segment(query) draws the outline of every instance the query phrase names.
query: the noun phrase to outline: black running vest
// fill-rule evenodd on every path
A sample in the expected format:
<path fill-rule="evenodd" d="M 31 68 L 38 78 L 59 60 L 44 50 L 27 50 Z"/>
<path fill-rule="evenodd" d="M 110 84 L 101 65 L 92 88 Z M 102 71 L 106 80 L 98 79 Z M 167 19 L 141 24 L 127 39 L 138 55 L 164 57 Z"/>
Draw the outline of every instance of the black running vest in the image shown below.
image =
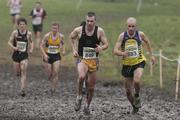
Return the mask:
<path fill-rule="evenodd" d="M 13 44 L 15 46 L 17 46 L 17 42 L 19 41 L 22 42 L 26 42 L 27 46 L 26 47 L 26 51 L 25 51 L 26 53 L 28 49 L 28 45 L 27 32 L 28 32 L 27 30 L 25 34 L 21 34 L 19 30 L 17 28 L 18 34 L 14 39 Z"/>
<path fill-rule="evenodd" d="M 82 29 L 82 34 L 79 40 L 78 47 L 78 52 L 79 56 L 81 56 L 82 58 L 83 54 L 83 47 L 87 47 L 96 48 L 97 47 L 96 44 L 100 45 L 98 44 L 100 44 L 100 40 L 99 40 L 97 35 L 98 27 L 99 26 L 95 26 L 95 28 L 94 32 L 92 36 L 88 36 L 85 31 L 85 24 Z M 96 53 L 96 56 L 98 56 L 98 53 Z"/>

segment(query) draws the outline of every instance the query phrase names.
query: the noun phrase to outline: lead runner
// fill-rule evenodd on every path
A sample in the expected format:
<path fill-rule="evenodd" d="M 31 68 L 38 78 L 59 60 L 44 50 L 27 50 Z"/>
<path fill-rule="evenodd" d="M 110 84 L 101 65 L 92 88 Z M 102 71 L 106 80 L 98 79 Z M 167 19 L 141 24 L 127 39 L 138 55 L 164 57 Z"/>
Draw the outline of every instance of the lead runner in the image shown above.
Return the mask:
<path fill-rule="evenodd" d="M 96 79 L 96 72 L 98 68 L 98 54 L 102 51 L 108 48 L 108 43 L 103 29 L 97 26 L 96 25 L 96 16 L 94 12 L 88 12 L 86 18 L 86 24 L 83 25 L 78 27 L 73 30 L 69 37 L 70 38 L 73 51 L 73 56 L 78 58 L 77 61 L 78 80 L 77 83 L 77 97 L 75 103 L 75 111 L 79 111 L 81 107 L 82 97 L 82 89 L 83 83 L 86 77 L 87 76 L 88 76 L 87 85 L 87 90 L 86 103 L 83 110 L 86 115 L 89 115 L 90 113 L 89 107 L 93 96 Z M 76 46 L 76 44 L 78 41 L 78 46 Z M 99 44 L 102 43 L 102 45 Z"/>

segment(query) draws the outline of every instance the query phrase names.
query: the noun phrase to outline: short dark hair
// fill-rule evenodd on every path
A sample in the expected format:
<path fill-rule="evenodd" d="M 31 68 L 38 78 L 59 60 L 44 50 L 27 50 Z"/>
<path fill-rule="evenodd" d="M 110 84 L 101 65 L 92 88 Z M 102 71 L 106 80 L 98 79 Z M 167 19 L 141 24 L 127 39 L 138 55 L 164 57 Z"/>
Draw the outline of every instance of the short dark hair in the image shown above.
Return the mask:
<path fill-rule="evenodd" d="M 19 18 L 17 22 L 18 26 L 20 23 L 20 22 L 24 22 L 27 26 L 27 20 L 24 18 Z"/>
<path fill-rule="evenodd" d="M 93 12 L 88 12 L 87 15 L 89 17 L 93 17 L 93 15 L 96 19 L 96 14 Z"/>

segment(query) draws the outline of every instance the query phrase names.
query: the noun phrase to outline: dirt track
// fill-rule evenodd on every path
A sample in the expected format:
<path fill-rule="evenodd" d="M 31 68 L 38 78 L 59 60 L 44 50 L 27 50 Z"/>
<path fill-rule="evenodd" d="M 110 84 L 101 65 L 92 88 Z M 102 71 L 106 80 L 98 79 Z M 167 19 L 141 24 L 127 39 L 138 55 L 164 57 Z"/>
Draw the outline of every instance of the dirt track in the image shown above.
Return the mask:
<path fill-rule="evenodd" d="M 82 110 L 79 112 L 75 112 L 73 107 L 75 98 L 76 84 L 76 72 L 73 68 L 62 67 L 60 75 L 60 80 L 58 90 L 54 96 L 51 96 L 49 92 L 50 83 L 47 79 L 42 66 L 29 66 L 28 81 L 28 85 L 27 96 L 23 99 L 19 94 L 19 83 L 18 79 L 13 77 L 12 70 L 10 70 L 11 65 L 0 65 L 0 120 L 180 120 L 180 102 L 175 102 L 174 98 L 170 98 L 169 96 L 156 91 L 152 88 L 144 88 L 141 93 L 142 99 L 142 107 L 138 114 L 134 115 L 130 113 L 131 111 L 131 107 L 125 95 L 123 87 L 121 83 L 103 82 L 97 81 L 94 97 L 90 108 L 91 110 L 91 115 L 87 116 L 83 114 Z M 84 102 L 82 106 L 83 109 Z"/>

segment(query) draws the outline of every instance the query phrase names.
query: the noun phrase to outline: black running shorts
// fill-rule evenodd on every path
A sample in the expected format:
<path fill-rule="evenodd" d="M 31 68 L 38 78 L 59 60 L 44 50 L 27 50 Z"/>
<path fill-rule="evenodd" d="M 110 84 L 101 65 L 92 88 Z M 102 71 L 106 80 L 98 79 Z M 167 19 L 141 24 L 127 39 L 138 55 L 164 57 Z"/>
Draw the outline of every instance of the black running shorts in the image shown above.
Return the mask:
<path fill-rule="evenodd" d="M 47 54 L 49 57 L 48 62 L 49 64 L 53 64 L 55 62 L 62 59 L 61 58 L 61 57 L 59 53 L 57 54 Z"/>
<path fill-rule="evenodd" d="M 133 77 L 134 75 L 134 71 L 138 68 L 144 68 L 146 63 L 147 62 L 143 61 L 142 62 L 135 65 L 130 66 L 126 65 L 123 65 L 122 70 L 122 75 L 125 77 Z"/>
<path fill-rule="evenodd" d="M 20 63 L 22 60 L 28 59 L 28 53 L 27 52 L 23 52 L 15 51 L 12 56 L 13 61 L 16 62 Z"/>

